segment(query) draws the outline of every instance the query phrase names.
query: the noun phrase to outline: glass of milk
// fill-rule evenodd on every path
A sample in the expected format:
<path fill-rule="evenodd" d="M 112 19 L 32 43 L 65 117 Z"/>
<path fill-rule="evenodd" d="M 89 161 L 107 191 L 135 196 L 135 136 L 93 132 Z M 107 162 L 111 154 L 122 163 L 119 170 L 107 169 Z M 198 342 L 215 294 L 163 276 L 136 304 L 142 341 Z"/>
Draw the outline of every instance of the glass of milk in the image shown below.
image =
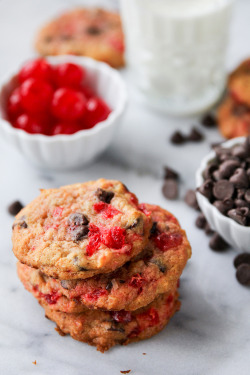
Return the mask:
<path fill-rule="evenodd" d="M 233 0 L 120 0 L 122 17 L 125 31 L 127 60 L 133 79 L 148 103 L 172 115 L 186 115 L 200 112 L 209 108 L 218 100 L 224 90 L 226 77 L 225 62 L 228 39 L 228 35 L 232 4 Z"/>

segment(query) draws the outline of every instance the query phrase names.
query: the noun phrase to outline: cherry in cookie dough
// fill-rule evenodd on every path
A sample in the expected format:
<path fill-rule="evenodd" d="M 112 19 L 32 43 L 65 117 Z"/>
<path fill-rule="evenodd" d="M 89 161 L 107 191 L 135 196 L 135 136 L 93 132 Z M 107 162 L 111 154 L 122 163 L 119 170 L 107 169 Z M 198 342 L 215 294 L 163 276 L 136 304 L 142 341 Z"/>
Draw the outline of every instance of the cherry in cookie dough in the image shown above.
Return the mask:
<path fill-rule="evenodd" d="M 156 298 L 151 304 L 133 312 L 119 311 L 114 312 L 94 310 L 87 310 L 81 313 L 75 314 L 64 313 L 51 309 L 51 305 L 45 302 L 41 304 L 45 311 L 46 317 L 50 319 L 56 323 L 60 334 L 69 334 L 76 340 L 88 343 L 90 345 L 96 346 L 97 350 L 103 352 L 118 344 L 125 345 L 131 342 L 134 342 L 149 338 L 161 331 L 169 321 L 176 311 L 180 309 L 180 304 L 176 287 L 168 294 L 163 294 Z"/>
<path fill-rule="evenodd" d="M 117 270 L 109 274 L 98 275 L 94 277 L 82 280 L 60 280 L 45 276 L 40 271 L 22 264 L 18 263 L 18 271 L 19 277 L 27 290 L 31 292 L 40 302 L 44 302 L 44 296 L 57 294 L 60 298 L 49 308 L 65 312 L 78 312 L 81 306 L 83 311 L 87 308 L 93 309 L 112 310 L 135 310 L 152 302 L 159 294 L 167 293 L 176 286 L 187 261 L 191 254 L 190 246 L 184 231 L 180 227 L 178 222 L 174 216 L 160 207 L 147 204 L 142 204 L 140 207 L 152 216 L 153 223 L 150 234 L 150 240 L 144 251 L 133 260 Z"/>
<path fill-rule="evenodd" d="M 66 186 L 56 189 L 42 190 L 41 195 L 22 210 L 17 216 L 13 226 L 13 250 L 16 256 L 21 262 L 38 269 L 50 276 L 62 279 L 84 279 L 100 273 L 108 273 L 120 267 L 142 251 L 147 244 L 151 222 L 151 217 L 144 214 L 138 206 L 138 202 L 134 195 L 119 181 L 101 179 L 91 182 Z M 107 203 L 103 201 L 106 195 Z"/>
<path fill-rule="evenodd" d="M 50 55 L 70 54 L 91 57 L 97 60 L 106 62 L 112 66 L 117 68 L 124 65 L 124 38 L 122 30 L 121 20 L 119 14 L 102 9 L 88 8 L 79 8 L 65 13 L 56 18 L 42 28 L 37 35 L 35 45 L 36 50 L 43 56 Z"/>

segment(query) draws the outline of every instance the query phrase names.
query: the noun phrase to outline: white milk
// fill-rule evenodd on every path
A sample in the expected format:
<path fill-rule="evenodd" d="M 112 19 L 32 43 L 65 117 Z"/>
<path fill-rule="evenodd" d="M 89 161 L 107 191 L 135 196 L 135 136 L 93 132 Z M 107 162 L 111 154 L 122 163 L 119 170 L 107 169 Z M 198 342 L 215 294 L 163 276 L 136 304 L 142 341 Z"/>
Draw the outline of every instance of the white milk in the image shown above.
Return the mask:
<path fill-rule="evenodd" d="M 133 75 L 133 79 L 149 103 L 172 114 L 188 114 L 204 110 L 216 102 L 224 89 L 225 81 L 225 60 L 232 1 L 228 0 L 120 0 L 126 40 L 127 54 L 127 61 Z"/>

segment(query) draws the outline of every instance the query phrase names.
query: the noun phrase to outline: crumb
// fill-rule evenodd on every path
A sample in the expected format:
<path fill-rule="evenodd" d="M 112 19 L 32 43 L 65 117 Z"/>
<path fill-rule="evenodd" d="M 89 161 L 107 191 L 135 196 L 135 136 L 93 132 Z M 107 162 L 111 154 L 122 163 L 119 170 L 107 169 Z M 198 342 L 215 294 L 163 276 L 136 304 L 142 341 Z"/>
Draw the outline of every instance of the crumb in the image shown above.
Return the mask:
<path fill-rule="evenodd" d="M 126 370 L 124 371 L 120 371 L 120 373 L 125 374 L 127 374 L 131 372 L 131 370 Z"/>
<path fill-rule="evenodd" d="M 31 362 L 35 365 L 37 365 L 36 359 L 34 362 Z"/>
<path fill-rule="evenodd" d="M 146 355 L 148 353 L 143 353 L 141 354 Z"/>

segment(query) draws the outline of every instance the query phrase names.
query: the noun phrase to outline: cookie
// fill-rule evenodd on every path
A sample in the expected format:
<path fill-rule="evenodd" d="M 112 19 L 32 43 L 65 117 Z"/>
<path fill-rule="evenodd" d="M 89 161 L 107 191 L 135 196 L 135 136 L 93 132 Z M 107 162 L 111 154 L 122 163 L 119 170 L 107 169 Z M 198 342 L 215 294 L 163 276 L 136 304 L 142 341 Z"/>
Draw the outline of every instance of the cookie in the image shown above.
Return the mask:
<path fill-rule="evenodd" d="M 22 264 L 18 263 L 18 271 L 19 277 L 27 290 L 31 292 L 40 302 L 46 301 L 50 306 L 51 309 L 67 312 L 78 312 L 87 308 L 96 308 L 106 310 L 136 310 L 150 303 L 160 294 L 169 292 L 176 286 L 188 259 L 191 255 L 191 249 L 185 233 L 180 227 L 176 218 L 167 211 L 157 206 L 147 204 L 143 204 L 139 206 L 148 214 L 150 214 L 154 223 L 151 231 L 149 243 L 144 251 L 138 255 L 136 259 L 126 264 L 111 274 L 105 274 L 82 280 L 57 280 L 43 275 L 40 271 Z"/>
<path fill-rule="evenodd" d="M 124 66 L 124 39 L 120 17 L 117 13 L 113 13 L 102 9 L 97 9 L 91 8 L 85 9 L 79 8 L 65 13 L 56 18 L 46 25 L 38 32 L 35 43 L 36 50 L 43 56 L 51 55 L 70 54 L 90 57 L 107 63 L 116 68 Z"/>
<path fill-rule="evenodd" d="M 61 335 L 70 334 L 76 340 L 88 343 L 89 345 L 96 346 L 97 350 L 103 352 L 118 344 L 125 345 L 129 343 L 149 338 L 161 331 L 175 313 L 180 307 L 180 303 L 178 300 L 178 294 L 175 288 L 169 295 L 165 294 L 161 295 L 149 305 L 133 312 L 121 311 L 107 312 L 96 310 L 88 310 L 79 314 L 69 314 L 50 309 L 50 305 L 43 303 L 41 304 L 45 310 L 46 317 L 53 321 L 57 324 L 57 330 Z"/>
<path fill-rule="evenodd" d="M 13 225 L 13 251 L 17 258 L 22 262 L 32 267 L 40 269 L 42 273 L 55 278 L 68 279 L 88 278 L 96 274 L 111 272 L 118 268 L 138 254 L 144 249 L 148 241 L 149 231 L 152 225 L 150 216 L 143 213 L 139 207 L 137 198 L 119 181 L 101 179 L 96 181 L 65 186 L 58 189 L 41 190 L 41 195 L 19 212 Z"/>
<path fill-rule="evenodd" d="M 250 106 L 250 59 L 246 59 L 248 60 L 243 61 L 235 71 L 233 71 L 229 77 L 228 82 L 228 89 L 230 93 L 234 100 L 238 103 L 241 103 Z"/>
<path fill-rule="evenodd" d="M 231 96 L 227 96 L 224 100 L 220 106 L 218 110 L 218 123 L 219 129 L 222 135 L 226 138 L 232 138 L 242 136 L 246 136 L 250 134 L 250 109 L 244 105 L 237 103 Z"/>

